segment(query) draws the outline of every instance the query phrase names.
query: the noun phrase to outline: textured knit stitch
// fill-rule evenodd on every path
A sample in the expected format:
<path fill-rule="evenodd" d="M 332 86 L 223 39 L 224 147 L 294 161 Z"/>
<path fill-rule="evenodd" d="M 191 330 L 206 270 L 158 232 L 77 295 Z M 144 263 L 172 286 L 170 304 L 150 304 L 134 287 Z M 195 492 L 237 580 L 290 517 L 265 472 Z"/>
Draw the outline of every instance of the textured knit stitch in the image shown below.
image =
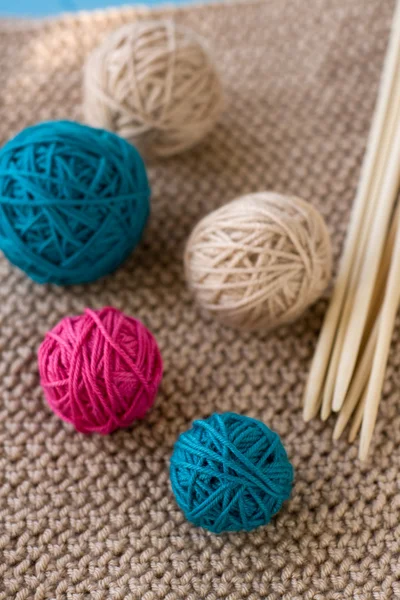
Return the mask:
<path fill-rule="evenodd" d="M 123 139 L 109 132 L 66 121 L 43 123 L 26 129 L 6 144 L 0 152 L 0 248 L 13 264 L 17 265 L 36 281 L 63 284 L 75 284 L 94 280 L 115 270 L 127 257 L 140 239 L 149 214 L 149 187 L 144 164 L 137 150 Z"/>
<path fill-rule="evenodd" d="M 162 376 L 162 359 L 155 339 L 142 323 L 111 307 L 96 311 L 86 309 L 84 314 L 74 317 L 66 317 L 46 335 L 38 350 L 38 360 L 41 382 L 48 402 L 53 411 L 64 420 L 73 424 L 79 432 L 107 434 L 118 428 L 130 426 L 136 419 L 142 418 L 153 404 Z"/>
<path fill-rule="evenodd" d="M 215 414 L 204 420 L 196 420 L 188 431 L 182 433 L 174 446 L 170 469 L 171 483 L 177 502 L 190 522 L 216 533 L 245 530 L 250 531 L 262 525 L 266 525 L 280 509 L 284 501 L 288 499 L 292 488 L 293 478 L 293 469 L 278 435 L 259 420 L 229 412 L 221 414 Z"/>
<path fill-rule="evenodd" d="M 301 401 L 328 294 L 295 323 L 271 333 L 239 333 L 200 315 L 185 282 L 182 259 L 189 233 L 204 215 L 240 195 L 268 188 L 312 202 L 327 221 L 337 265 L 359 176 L 392 18 L 393 0 L 266 0 L 237 4 L 157 10 L 155 16 L 170 17 L 210 40 L 230 104 L 214 131 L 199 146 L 172 159 L 157 161 L 147 169 L 152 187 L 152 215 L 141 244 L 114 275 L 88 285 L 63 288 L 37 285 L 0 257 L 0 600 L 398 600 L 400 593 L 400 397 L 400 334 L 396 327 L 371 455 L 367 465 L 357 462 L 357 448 L 343 440 L 331 442 L 335 419 L 303 424 Z M 112 305 L 141 320 L 155 334 L 166 368 L 157 401 L 144 419 L 109 436 L 84 436 L 55 416 L 44 400 L 37 371 L 37 350 L 46 332 L 65 316 Z M 248 532 L 214 535 L 188 523 L 170 491 L 169 462 L 174 443 L 195 419 L 232 410 L 261 420 L 280 435 L 297 475 L 291 498 L 267 527 Z M 43 23 L 0 24 L 0 143 L 37 120 L 82 118 L 82 69 L 86 56 L 111 31 L 140 17 L 149 18 L 148 10 L 129 9 L 67 17 Z"/>

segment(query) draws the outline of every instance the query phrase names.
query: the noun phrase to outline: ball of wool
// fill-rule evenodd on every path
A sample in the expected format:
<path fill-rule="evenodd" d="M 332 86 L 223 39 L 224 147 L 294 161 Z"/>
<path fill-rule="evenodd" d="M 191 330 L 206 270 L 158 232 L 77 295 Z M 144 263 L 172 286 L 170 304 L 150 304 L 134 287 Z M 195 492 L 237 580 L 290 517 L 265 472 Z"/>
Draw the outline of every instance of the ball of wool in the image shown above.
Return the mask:
<path fill-rule="evenodd" d="M 304 310 L 321 296 L 331 278 L 332 258 L 330 238 L 325 224 L 320 214 L 308 203 L 296 197 L 287 197 L 270 192 L 262 192 L 241 197 L 213 212 L 200 221 L 194 229 L 187 243 L 185 254 L 185 270 L 187 280 L 196 300 L 202 307 L 226 325 L 245 330 L 268 330 L 292 321 L 302 314 Z"/>
<path fill-rule="evenodd" d="M 260 421 L 233 413 L 214 414 L 205 420 L 195 420 L 192 428 L 180 435 L 174 447 L 170 468 L 171 486 L 177 502 L 188 520 L 194 524 L 216 533 L 227 531 L 251 530 L 259 526 L 267 524 L 280 509 L 284 501 L 288 499 L 292 488 L 294 473 L 279 436 Z"/>
<path fill-rule="evenodd" d="M 38 351 L 38 360 L 41 383 L 48 403 L 54 412 L 65 421 L 72 423 L 79 432 L 107 434 L 118 428 L 128 427 L 137 419 L 141 419 L 153 404 L 162 376 L 162 360 L 155 338 L 141 322 L 124 314 L 115 308 L 107 307 L 97 311 L 86 309 L 83 315 L 63 318 L 52 330 L 47 333 Z"/>
<path fill-rule="evenodd" d="M 192 31 L 169 20 L 145 20 L 126 25 L 110 35 L 87 59 L 84 72 L 84 109 L 86 121 L 93 125 L 107 128 L 133 141 L 146 156 L 170 156 L 193 146 L 213 128 L 222 110 L 222 92 L 219 78 L 203 40 Z"/>
<path fill-rule="evenodd" d="M 31 278 L 40 283 L 73 284 L 92 281 L 115 270 L 138 243 L 148 218 L 150 191 L 144 164 L 137 150 L 126 141 L 111 133 L 72 122 L 61 121 L 43 123 L 24 130 L 0 150 L 0 248 L 11 262 L 27 273 Z"/>

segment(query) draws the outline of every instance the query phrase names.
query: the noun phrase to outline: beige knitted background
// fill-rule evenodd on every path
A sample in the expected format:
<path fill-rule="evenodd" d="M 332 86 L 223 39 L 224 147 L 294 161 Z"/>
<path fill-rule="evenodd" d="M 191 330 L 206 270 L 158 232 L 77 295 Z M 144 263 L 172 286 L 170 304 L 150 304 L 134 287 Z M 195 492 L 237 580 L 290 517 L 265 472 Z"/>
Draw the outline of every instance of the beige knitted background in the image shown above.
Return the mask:
<path fill-rule="evenodd" d="M 303 424 L 300 405 L 305 379 L 325 305 L 322 301 L 294 326 L 271 335 L 237 334 L 202 317 L 194 306 L 184 284 L 182 264 L 183 246 L 192 226 L 203 214 L 241 194 L 268 188 L 302 196 L 321 210 L 328 221 L 337 260 L 355 191 L 385 49 L 393 4 L 391 0 L 269 0 L 258 2 L 173 10 L 173 17 L 211 39 L 230 103 L 218 128 L 201 146 L 185 155 L 153 164 L 149 170 L 153 191 L 153 215 L 142 246 L 116 274 L 92 285 L 67 288 L 36 285 L 0 258 L 0 599 L 135 600 L 299 600 L 382 600 L 400 598 L 400 332 L 397 328 L 370 461 L 365 466 L 358 463 L 356 447 L 331 441 L 333 422 Z M 60 421 L 47 408 L 37 381 L 36 351 L 43 334 L 63 316 L 110 303 L 143 320 L 157 335 L 165 361 L 165 376 L 156 405 L 144 422 L 107 437 L 84 437 Z M 292 499 L 268 527 L 246 534 L 213 536 L 186 523 L 169 489 L 168 461 L 175 438 L 194 418 L 229 409 L 260 418 L 280 433 L 297 472 Z M 81 79 L 84 56 L 110 30 L 143 14 L 130 9 L 65 18 L 38 24 L 0 24 L 0 137 L 1 143 L 27 125 L 43 119 L 81 118 Z"/>

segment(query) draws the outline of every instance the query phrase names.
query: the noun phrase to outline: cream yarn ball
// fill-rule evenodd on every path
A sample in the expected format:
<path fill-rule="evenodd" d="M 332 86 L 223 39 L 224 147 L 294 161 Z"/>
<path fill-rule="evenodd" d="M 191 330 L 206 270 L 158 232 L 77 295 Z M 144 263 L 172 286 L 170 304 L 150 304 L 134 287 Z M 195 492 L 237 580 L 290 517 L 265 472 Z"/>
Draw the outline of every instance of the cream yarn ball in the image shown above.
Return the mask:
<path fill-rule="evenodd" d="M 146 156 L 169 156 L 180 152 L 196 144 L 213 128 L 221 112 L 223 104 L 222 90 L 219 78 L 203 41 L 192 31 L 169 20 L 140 20 L 123 27 L 111 34 L 87 59 L 84 71 L 84 108 L 85 120 L 91 125 L 111 130 L 128 139 Z"/>
<path fill-rule="evenodd" d="M 269 330 L 294 320 L 311 304 L 320 297 L 330 281 L 332 265 L 332 256 L 330 238 L 323 218 L 311 204 L 295 197 L 287 197 L 269 191 L 242 196 L 208 215 L 197 224 L 188 240 L 184 256 L 186 278 L 197 302 L 208 312 L 220 320 L 223 324 L 244 330 Z"/>

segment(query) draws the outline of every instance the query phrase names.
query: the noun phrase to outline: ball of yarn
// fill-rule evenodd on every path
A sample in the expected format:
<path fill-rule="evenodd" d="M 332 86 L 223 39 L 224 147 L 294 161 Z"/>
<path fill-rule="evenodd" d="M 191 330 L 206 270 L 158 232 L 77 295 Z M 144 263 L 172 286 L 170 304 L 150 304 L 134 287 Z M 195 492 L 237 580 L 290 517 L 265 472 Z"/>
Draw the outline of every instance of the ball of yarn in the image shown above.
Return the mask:
<path fill-rule="evenodd" d="M 162 376 L 162 360 L 155 338 L 141 322 L 124 314 L 115 308 L 107 307 L 97 311 L 86 309 L 83 315 L 64 318 L 51 330 L 47 333 L 38 351 L 38 359 L 41 382 L 48 403 L 54 412 L 65 421 L 72 423 L 79 432 L 107 434 L 118 428 L 128 427 L 137 419 L 141 419 L 153 404 Z"/>
<path fill-rule="evenodd" d="M 107 128 L 133 141 L 146 156 L 170 156 L 193 146 L 213 128 L 222 110 L 222 93 L 219 79 L 203 40 L 192 31 L 169 20 L 145 20 L 126 25 L 110 35 L 101 46 L 94 50 L 87 60 L 84 73 L 84 109 L 86 121 L 93 125 Z"/>
<path fill-rule="evenodd" d="M 270 192 L 264 192 L 244 196 L 211 213 L 198 223 L 188 240 L 185 255 L 185 265 L 186 277 L 197 301 L 202 307 L 226 325 L 245 330 L 268 330 L 296 319 L 311 304 L 321 296 L 331 277 L 332 261 L 330 240 L 326 226 L 320 214 L 308 203 L 295 197 L 287 197 Z"/>
<path fill-rule="evenodd" d="M 261 422 L 251 418 L 233 413 L 214 414 L 205 420 L 195 420 L 192 428 L 180 435 L 174 447 L 170 468 L 171 486 L 177 502 L 188 520 L 194 524 L 216 533 L 227 531 L 251 530 L 259 526 L 267 524 L 290 496 L 294 474 L 293 469 L 278 435 Z"/>
<path fill-rule="evenodd" d="M 92 281 L 115 270 L 138 243 L 148 218 L 150 191 L 144 164 L 137 150 L 124 140 L 109 132 L 66 121 L 42 123 L 24 130 L 4 146 L 0 153 L 0 248 L 11 262 L 27 273 L 31 278 L 40 283 L 73 284 Z"/>

